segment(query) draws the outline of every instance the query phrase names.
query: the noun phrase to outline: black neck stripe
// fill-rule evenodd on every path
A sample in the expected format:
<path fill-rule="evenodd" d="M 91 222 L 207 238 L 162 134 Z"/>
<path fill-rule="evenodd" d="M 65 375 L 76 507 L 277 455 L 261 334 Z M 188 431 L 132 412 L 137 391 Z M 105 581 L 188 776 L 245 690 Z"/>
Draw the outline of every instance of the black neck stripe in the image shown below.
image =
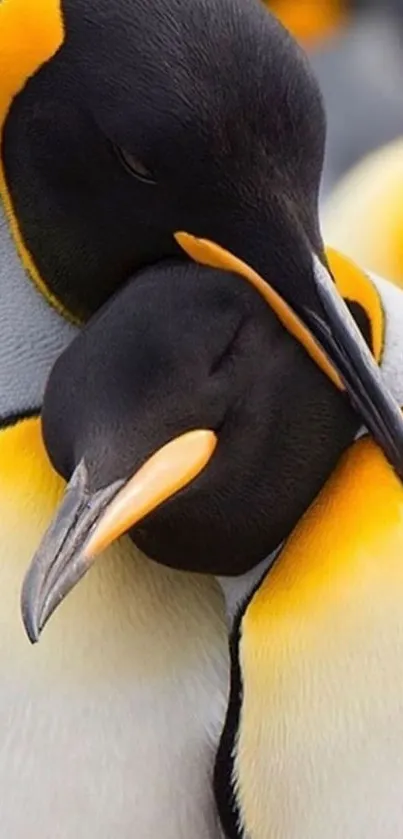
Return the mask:
<path fill-rule="evenodd" d="M 17 425 L 21 422 L 33 418 L 39 418 L 41 411 L 41 407 L 34 407 L 21 410 L 17 413 L 6 414 L 5 416 L 0 416 L 0 431 Z"/>
<path fill-rule="evenodd" d="M 226 839 L 245 839 L 245 828 L 243 824 L 235 789 L 234 765 L 237 737 L 240 721 L 240 714 L 243 698 L 243 686 L 239 655 L 239 650 L 242 631 L 242 621 L 248 607 L 263 581 L 272 568 L 273 562 L 263 573 L 245 600 L 240 605 L 234 621 L 230 641 L 231 672 L 230 677 L 231 683 L 229 700 L 226 718 L 216 757 L 214 773 L 214 792 L 221 823 Z"/>

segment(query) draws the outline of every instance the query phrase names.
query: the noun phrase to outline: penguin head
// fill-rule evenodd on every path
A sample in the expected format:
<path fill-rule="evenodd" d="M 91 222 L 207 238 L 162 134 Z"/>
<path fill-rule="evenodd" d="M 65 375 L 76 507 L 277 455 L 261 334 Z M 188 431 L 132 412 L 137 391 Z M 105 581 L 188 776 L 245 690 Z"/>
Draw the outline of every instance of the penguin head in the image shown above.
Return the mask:
<path fill-rule="evenodd" d="M 29 80 L 10 106 L 4 126 L 1 152 L 6 186 L 23 244 L 48 291 L 71 316 L 85 320 L 138 268 L 179 253 L 173 232 L 185 229 L 219 242 L 231 250 L 237 242 L 240 258 L 258 261 L 257 268 L 278 273 L 290 248 L 290 236 L 297 241 L 302 233 L 315 251 L 321 251 L 316 208 L 323 154 L 325 123 L 320 93 L 302 52 L 259 0 L 156 0 L 151 7 L 140 0 L 61 0 L 60 9 L 63 42 L 55 54 Z M 37 14 L 47 21 L 56 0 L 39 0 Z M 18 14 L 31 0 L 7 0 Z"/>
<path fill-rule="evenodd" d="M 259 562 L 281 543 L 320 489 L 345 447 L 352 441 L 360 423 L 351 407 L 289 334 L 256 290 L 235 275 L 180 261 L 167 262 L 146 270 L 125 286 L 85 327 L 55 364 L 47 386 L 42 416 L 45 445 L 56 470 L 69 481 L 64 503 L 44 539 L 26 579 L 23 596 L 24 619 L 31 638 L 36 639 L 50 614 L 104 546 L 126 531 L 152 559 L 180 569 L 238 576 Z"/>

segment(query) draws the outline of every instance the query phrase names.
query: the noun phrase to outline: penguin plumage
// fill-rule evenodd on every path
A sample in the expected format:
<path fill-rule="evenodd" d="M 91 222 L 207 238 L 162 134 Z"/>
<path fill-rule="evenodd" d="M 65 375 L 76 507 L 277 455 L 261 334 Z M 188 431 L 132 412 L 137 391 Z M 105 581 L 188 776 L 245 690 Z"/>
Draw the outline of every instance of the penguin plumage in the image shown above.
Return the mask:
<path fill-rule="evenodd" d="M 158 832 L 166 839 L 192 834 L 201 839 L 216 839 L 220 836 L 211 783 L 212 767 L 225 713 L 228 679 L 227 643 L 221 594 L 208 578 L 200 580 L 153 565 L 126 541 L 110 549 L 86 585 L 81 586 L 34 654 L 26 640 L 19 614 L 20 587 L 26 568 L 63 494 L 64 484 L 49 466 L 38 420 L 31 419 L 0 430 L 1 588 L 1 623 L 0 659 L 3 676 L 0 697 L 0 724 L 3 735 L 0 753 L 0 803 L 4 833 L 26 839 L 34 832 L 47 837 L 57 834 L 62 839 L 87 839 L 90 834 L 109 839 L 117 833 L 123 837 L 139 836 L 150 839 Z"/>
<path fill-rule="evenodd" d="M 216 794 L 228 838 L 235 839 L 245 834 L 252 839 L 267 839 L 274 834 L 281 839 L 338 839 L 343 836 L 389 839 L 401 834 L 403 822 L 401 795 L 403 775 L 401 767 L 403 703 L 403 687 L 400 665 L 402 653 L 402 525 L 403 499 L 401 483 L 373 442 L 366 439 L 355 443 L 285 546 L 237 622 L 233 642 L 233 696 L 216 768 Z"/>
<path fill-rule="evenodd" d="M 113 495 L 125 490 L 126 477 L 153 460 L 153 454 L 200 426 L 216 430 L 217 448 L 198 475 L 131 531 L 133 540 L 155 545 L 154 558 L 170 565 L 169 548 L 181 567 L 193 568 L 199 554 L 207 559 L 203 569 L 222 574 L 240 573 L 235 564 L 238 548 L 251 551 L 250 574 L 238 577 L 241 603 L 232 634 L 232 692 L 216 764 L 215 792 L 224 831 L 229 838 L 267 839 L 275 829 L 280 837 L 360 837 L 364 831 L 373 839 L 394 836 L 401 822 L 399 738 L 391 738 L 391 718 L 397 727 L 403 714 L 398 682 L 391 679 L 401 657 L 400 561 L 403 494 L 401 482 L 371 439 L 353 442 L 361 426 L 345 400 L 284 330 L 259 294 L 240 277 L 174 262 L 145 271 L 92 319 L 54 366 L 46 391 L 43 416 L 45 441 L 56 468 L 73 481 L 61 513 L 42 543 L 26 580 L 23 598 L 24 619 L 34 641 L 57 605 L 93 562 L 80 564 L 86 546 Z M 381 368 L 398 401 L 403 401 L 401 328 L 403 321 L 403 297 L 399 290 L 378 279 L 368 278 L 383 306 Z M 293 494 L 303 498 L 306 514 L 266 561 L 270 546 L 258 544 L 263 526 L 271 537 L 276 506 L 245 492 L 249 468 L 248 453 L 264 442 L 258 465 L 250 467 L 257 487 L 267 474 L 266 494 L 274 481 L 278 493 L 287 482 L 287 492 L 279 506 L 288 507 Z M 319 453 L 323 474 L 332 468 L 324 450 L 335 462 L 349 443 L 353 444 L 315 500 L 310 468 Z M 391 775 L 385 787 L 377 776 L 377 758 Z M 224 537 L 218 553 L 210 545 L 211 531 L 216 539 L 219 527 Z M 181 552 L 176 539 L 188 531 L 188 553 Z M 241 458 L 231 457 L 228 447 L 232 434 Z M 266 394 L 266 408 L 257 411 L 258 425 L 254 426 L 255 405 L 262 406 L 262 394 Z M 271 425 L 270 402 L 282 413 Z M 231 496 L 232 516 L 225 512 L 225 491 Z M 305 449 L 294 435 L 297 427 L 303 432 Z M 265 373 L 262 377 L 262 358 L 272 359 Z M 296 380 L 302 385 L 295 412 Z M 376 689 L 385 671 L 388 677 L 384 688 Z M 367 671 L 371 690 L 365 694 Z M 165 527 L 162 540 L 159 514 Z M 337 737 L 336 755 L 330 750 Z"/>
<path fill-rule="evenodd" d="M 192 834 L 201 839 L 216 839 L 219 835 L 211 785 L 212 764 L 224 717 L 228 679 L 227 644 L 222 597 L 213 581 L 173 572 L 151 563 L 126 540 L 106 553 L 104 562 L 78 593 L 35 654 L 27 643 L 19 614 L 20 589 L 26 568 L 62 497 L 65 483 L 52 469 L 43 444 L 40 414 L 46 380 L 53 362 L 77 333 L 36 290 L 24 273 L 4 223 L 0 224 L 0 333 L 0 555 L 1 619 L 0 662 L 3 674 L 0 695 L 0 725 L 3 735 L 0 751 L 0 805 L 3 833 L 24 839 L 32 835 L 32 824 L 42 836 L 58 835 L 62 839 L 87 839 L 91 835 L 106 839 L 116 834 L 132 838 L 134 825 L 140 837 L 150 839 L 158 833 L 171 839 Z"/>
<path fill-rule="evenodd" d="M 158 552 L 158 513 L 167 519 L 158 559 L 166 563 L 167 542 L 188 527 L 194 539 L 196 558 L 200 545 L 208 563 L 203 569 L 232 575 L 231 553 L 206 555 L 210 536 L 197 529 L 199 503 L 206 532 L 218 524 L 228 545 L 236 553 L 239 538 L 238 519 L 246 509 L 249 540 L 243 547 L 254 553 L 259 511 L 242 484 L 249 453 L 264 432 L 253 426 L 254 389 L 271 397 L 277 381 L 286 377 L 274 400 L 282 412 L 281 420 L 268 430 L 267 457 L 252 468 L 256 483 L 273 468 L 273 451 L 281 454 L 275 471 L 277 486 L 289 481 L 284 506 L 300 492 L 309 506 L 307 461 L 331 446 L 336 458 L 358 433 L 360 424 L 343 397 L 302 353 L 295 367 L 287 350 L 302 350 L 243 279 L 199 268 L 192 280 L 187 264 L 162 265 L 126 288 L 94 318 L 55 365 L 45 394 L 44 421 L 46 446 L 57 468 L 73 480 L 60 512 L 39 549 L 25 583 L 22 603 L 25 623 L 33 641 L 69 590 L 94 563 L 86 549 L 110 505 L 127 503 L 127 474 L 144 475 L 130 493 L 134 505 L 150 479 L 145 470 L 155 462 L 155 450 L 165 453 L 165 467 L 157 466 L 158 493 L 177 457 L 166 459 L 173 436 L 178 443 L 200 425 L 215 430 L 218 443 L 195 475 L 176 486 L 177 492 L 132 531 L 133 540 L 153 539 Z M 280 837 L 361 836 L 364 831 L 373 839 L 395 836 L 401 820 L 399 748 L 389 744 L 391 714 L 398 725 L 403 713 L 398 684 L 390 682 L 401 656 L 400 558 L 403 492 L 400 480 L 374 442 L 367 439 L 355 443 L 288 538 L 264 561 L 264 547 L 254 558 L 246 583 L 254 588 L 250 602 L 247 595 L 235 620 L 232 645 L 232 692 L 216 764 L 215 791 L 224 832 L 230 838 L 268 839 L 274 828 Z M 398 401 L 403 401 L 401 341 L 396 344 L 403 322 L 402 292 L 382 281 L 366 277 L 383 304 L 382 341 L 379 364 Z M 214 482 L 222 468 L 226 479 L 227 429 L 248 442 L 231 478 L 240 501 L 231 520 L 219 507 L 224 500 Z M 293 435 L 298 424 L 312 437 L 297 471 Z M 263 379 L 261 360 L 265 341 L 275 366 Z M 295 380 L 301 380 L 307 401 L 294 410 Z M 378 755 L 393 778 L 380 785 L 376 772 Z M 138 311 L 139 325 L 128 337 L 127 312 Z M 262 518 L 270 534 L 274 514 L 269 503 Z M 385 666 L 389 680 L 377 694 L 376 687 Z M 241 393 L 245 387 L 250 411 L 243 415 Z M 253 336 L 244 345 L 245 313 Z M 194 558 L 188 552 L 180 567 L 193 568 Z M 337 736 L 338 760 L 327 750 Z M 372 691 L 364 694 L 368 666 Z M 239 588 L 245 598 L 245 579 L 240 576 Z M 175 540 L 172 555 L 182 559 Z M 294 735 L 282 739 L 285 725 Z M 317 721 L 323 718 L 321 731 L 315 736 Z M 358 668 L 362 690 L 355 688 Z M 128 305 L 132 293 L 138 305 Z M 311 733 L 309 716 L 314 707 Z M 383 706 L 391 712 L 382 717 Z"/>
<path fill-rule="evenodd" d="M 57 361 L 48 382 L 42 415 L 45 445 L 55 468 L 70 484 L 69 513 L 62 512 L 61 555 L 68 528 L 65 559 L 58 561 L 62 576 L 71 561 L 72 565 L 103 512 L 149 458 L 172 440 L 195 429 L 206 429 L 218 437 L 216 452 L 195 479 L 131 530 L 133 540 L 153 560 L 196 572 L 241 575 L 274 550 L 289 533 L 333 469 L 340 454 L 355 436 L 361 423 L 349 405 L 287 332 L 254 288 L 229 273 L 178 261 L 147 269 L 123 289 L 89 323 Z M 46 549 L 47 562 L 58 552 L 56 528 Z M 51 594 L 44 591 L 35 595 L 36 606 Z M 38 612 L 34 637 L 44 621 Z M 85 476 L 75 489 L 75 478 L 84 470 Z M 94 517 L 87 518 L 88 504 L 94 511 Z M 30 580 L 29 599 L 34 598 Z M 42 569 L 40 579 L 47 586 Z"/>
<path fill-rule="evenodd" d="M 216 763 L 215 790 L 225 834 L 230 839 L 267 839 L 274 835 L 282 839 L 339 839 L 344 838 L 393 839 L 403 831 L 402 783 L 403 713 L 403 686 L 400 664 L 403 652 L 402 585 L 403 485 L 372 440 L 365 436 L 354 443 L 341 459 L 337 468 L 266 571 L 264 567 L 256 580 L 245 580 L 239 606 L 233 617 L 232 642 L 232 686 L 226 723 Z M 403 405 L 402 346 L 403 293 L 373 276 L 385 309 L 385 346 L 381 367 L 399 402 Z"/>
<path fill-rule="evenodd" d="M 0 696 L 0 808 L 3 835 L 28 839 L 32 834 L 63 839 L 130 837 L 175 839 L 191 835 L 201 839 L 217 839 L 220 835 L 211 786 L 212 763 L 224 716 L 228 681 L 227 643 L 222 600 L 215 582 L 165 570 L 147 561 L 128 541 L 115 547 L 50 632 L 44 644 L 33 656 L 18 615 L 21 580 L 30 558 L 60 503 L 65 484 L 51 467 L 43 444 L 40 414 L 46 380 L 53 363 L 78 331 L 60 312 L 65 309 L 41 279 L 19 233 L 18 219 L 12 214 L 3 183 L 4 208 L 0 201 L 0 557 L 1 618 L 0 661 L 2 673 Z M 7 0 L 0 5 L 0 126 L 15 93 L 59 45 L 58 4 L 50 0 L 29 1 Z M 46 243 L 52 236 L 52 209 L 42 232 Z M 20 260 L 8 229 L 6 212 L 19 248 Z M 19 151 L 22 170 L 29 144 Z"/>

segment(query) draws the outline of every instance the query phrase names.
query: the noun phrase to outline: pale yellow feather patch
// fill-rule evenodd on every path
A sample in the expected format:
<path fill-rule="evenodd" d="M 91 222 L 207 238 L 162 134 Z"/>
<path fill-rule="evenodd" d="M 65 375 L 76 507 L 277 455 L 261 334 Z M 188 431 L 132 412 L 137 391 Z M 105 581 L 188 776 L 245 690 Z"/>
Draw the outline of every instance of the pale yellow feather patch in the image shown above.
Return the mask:
<path fill-rule="evenodd" d="M 295 530 L 243 618 L 240 651 L 244 693 L 235 768 L 238 796 L 248 839 L 360 839 L 392 839 L 403 834 L 403 665 L 403 487 L 373 442 L 365 438 L 354 445 Z"/>
<path fill-rule="evenodd" d="M 350 302 L 356 302 L 365 310 L 371 325 L 371 348 L 378 365 L 381 361 L 384 347 L 386 325 L 382 301 L 379 292 L 369 276 L 348 257 L 329 246 L 326 250 L 326 256 L 337 288 L 342 298 Z"/>

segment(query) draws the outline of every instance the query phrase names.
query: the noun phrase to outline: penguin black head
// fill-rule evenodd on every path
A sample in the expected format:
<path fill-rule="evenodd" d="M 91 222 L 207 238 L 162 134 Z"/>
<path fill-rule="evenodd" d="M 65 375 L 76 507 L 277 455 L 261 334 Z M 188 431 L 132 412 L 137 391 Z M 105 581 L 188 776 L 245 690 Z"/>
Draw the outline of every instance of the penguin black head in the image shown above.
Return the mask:
<path fill-rule="evenodd" d="M 291 530 L 318 491 L 358 429 L 358 419 L 346 401 L 287 332 L 259 294 L 238 276 L 175 260 L 147 270 L 121 290 L 89 323 L 56 363 L 48 383 L 43 410 L 44 439 L 50 457 L 57 471 L 70 481 L 64 501 L 33 562 L 23 588 L 23 615 L 30 636 L 34 641 L 51 613 L 89 566 L 99 549 L 127 530 L 136 544 L 155 560 L 180 569 L 234 575 L 243 573 L 274 550 Z"/>
<path fill-rule="evenodd" d="M 185 229 L 216 240 L 233 251 L 237 241 L 242 259 L 257 258 L 259 267 L 277 273 L 288 259 L 289 235 L 284 227 L 301 229 L 315 251 L 321 251 L 316 208 L 324 145 L 324 115 L 319 90 L 302 52 L 259 0 L 155 0 L 151 5 L 140 0 L 63 0 L 60 5 L 65 39 L 53 58 L 34 75 L 13 102 L 5 122 L 1 154 L 6 183 L 23 241 L 48 291 L 74 316 L 86 319 L 138 268 L 180 252 L 173 238 L 175 230 Z M 37 0 L 38 14 L 48 15 L 51 0 Z M 7 0 L 21 10 L 23 0 Z"/>

